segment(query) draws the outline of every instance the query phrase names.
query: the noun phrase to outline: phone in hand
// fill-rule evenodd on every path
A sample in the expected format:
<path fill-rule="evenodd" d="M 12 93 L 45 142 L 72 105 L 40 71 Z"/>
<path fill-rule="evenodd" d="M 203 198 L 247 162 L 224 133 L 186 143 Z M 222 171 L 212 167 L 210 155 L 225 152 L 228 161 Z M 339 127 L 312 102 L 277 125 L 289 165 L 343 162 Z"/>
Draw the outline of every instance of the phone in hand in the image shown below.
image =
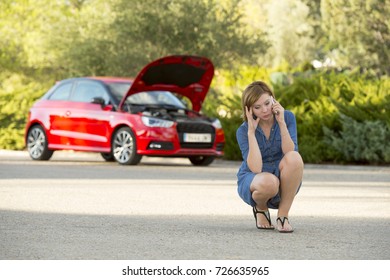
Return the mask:
<path fill-rule="evenodd" d="M 253 114 L 252 116 L 255 121 L 257 118 L 258 117 Z"/>
<path fill-rule="evenodd" d="M 276 104 L 276 99 L 275 101 L 274 97 L 272 97 L 272 106 Z M 272 110 L 273 114 L 279 115 L 278 114 L 280 113 L 277 111 Z"/>

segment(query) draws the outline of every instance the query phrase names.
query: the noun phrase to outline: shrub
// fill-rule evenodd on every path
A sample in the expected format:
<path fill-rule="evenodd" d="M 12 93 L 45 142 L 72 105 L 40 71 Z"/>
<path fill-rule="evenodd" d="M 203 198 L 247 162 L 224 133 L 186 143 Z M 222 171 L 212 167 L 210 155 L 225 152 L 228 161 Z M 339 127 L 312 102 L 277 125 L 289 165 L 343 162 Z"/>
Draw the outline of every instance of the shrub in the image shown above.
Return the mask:
<path fill-rule="evenodd" d="M 24 130 L 27 119 L 28 110 L 36 99 L 43 95 L 44 89 L 44 85 L 38 82 L 21 75 L 14 74 L 3 79 L 0 85 L 0 149 L 11 149 L 20 150 L 24 148 Z"/>
<path fill-rule="evenodd" d="M 389 79 L 372 79 L 367 77 L 333 72 L 320 72 L 318 73 L 302 74 L 295 77 L 292 84 L 286 86 L 280 85 L 275 85 L 279 100 L 287 108 L 294 112 L 297 120 L 298 138 L 300 151 L 305 161 L 313 163 L 330 162 L 345 162 L 352 163 L 361 161 L 342 153 L 333 146 L 329 146 L 329 137 L 334 137 L 341 131 L 346 129 L 340 116 L 343 115 L 359 122 L 380 120 L 384 124 L 389 123 L 390 119 L 390 98 L 388 94 L 389 88 Z M 364 142 L 363 135 L 355 135 L 356 141 L 360 141 Z M 367 157 L 369 163 L 375 163 L 378 161 L 373 157 Z M 344 136 L 343 141 L 347 140 Z"/>
<path fill-rule="evenodd" d="M 306 163 L 353 163 L 358 162 L 379 163 L 389 163 L 387 151 L 379 157 L 365 155 L 365 159 L 358 159 L 340 152 L 340 149 L 335 149 L 336 139 L 343 141 L 350 141 L 340 133 L 347 129 L 341 117 L 343 115 L 363 124 L 367 121 L 371 123 L 377 121 L 389 125 L 390 121 L 390 95 L 388 94 L 390 86 L 390 80 L 386 77 L 382 79 L 374 79 L 360 75 L 332 72 L 309 72 L 290 74 L 281 79 L 282 83 L 272 83 L 277 100 L 286 108 L 295 114 L 297 122 L 299 151 Z M 208 114 L 219 112 L 219 117 L 224 128 L 226 137 L 225 158 L 233 160 L 241 160 L 241 155 L 236 140 L 235 131 L 243 121 L 240 116 L 242 112 L 240 102 L 241 94 L 245 86 L 255 80 L 262 80 L 270 83 L 270 70 L 255 68 L 244 68 L 237 74 L 221 71 L 217 76 L 212 88 L 212 94 L 206 99 L 205 106 Z M 353 134 L 357 141 L 364 142 L 366 136 Z M 377 143 L 378 139 L 387 140 L 382 145 L 389 142 L 389 139 L 375 136 L 377 140 L 370 140 Z M 331 146 L 329 139 L 334 139 Z M 374 132 L 379 135 L 383 132 Z"/>
<path fill-rule="evenodd" d="M 372 121 L 366 120 L 362 122 L 359 122 L 350 117 L 344 115 L 340 115 L 342 126 L 341 132 L 335 132 L 324 126 L 325 140 L 323 141 L 336 151 L 342 155 L 344 160 L 348 162 L 367 163 L 377 163 L 382 164 L 390 161 L 390 146 L 387 144 L 390 143 L 390 126 L 385 122 L 381 120 Z"/>

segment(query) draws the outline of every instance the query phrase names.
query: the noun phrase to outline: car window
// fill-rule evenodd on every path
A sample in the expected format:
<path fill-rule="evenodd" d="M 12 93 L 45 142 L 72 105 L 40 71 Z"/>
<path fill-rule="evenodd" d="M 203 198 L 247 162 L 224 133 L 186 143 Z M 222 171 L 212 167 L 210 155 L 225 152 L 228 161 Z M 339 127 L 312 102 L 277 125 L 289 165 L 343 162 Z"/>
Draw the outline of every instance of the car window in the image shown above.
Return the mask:
<path fill-rule="evenodd" d="M 73 101 L 82 102 L 86 102 L 90 103 L 94 97 L 100 97 L 104 99 L 106 104 L 110 103 L 109 102 L 109 97 L 104 87 L 98 83 L 90 81 L 81 81 L 77 83 L 77 84 L 73 94 L 72 95 L 71 100 Z"/>
<path fill-rule="evenodd" d="M 72 83 L 67 83 L 60 85 L 49 97 L 48 99 L 51 100 L 68 100 L 68 98 L 69 98 L 72 86 Z"/>

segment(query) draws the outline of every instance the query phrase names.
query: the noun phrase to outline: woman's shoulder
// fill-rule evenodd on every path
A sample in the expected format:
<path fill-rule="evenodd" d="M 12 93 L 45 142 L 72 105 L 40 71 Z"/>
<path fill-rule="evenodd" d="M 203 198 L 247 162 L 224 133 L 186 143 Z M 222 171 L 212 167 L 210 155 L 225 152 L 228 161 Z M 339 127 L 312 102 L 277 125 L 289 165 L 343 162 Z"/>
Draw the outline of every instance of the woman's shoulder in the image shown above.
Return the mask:
<path fill-rule="evenodd" d="M 247 133 L 248 128 L 247 123 L 248 122 L 244 122 L 237 128 L 236 133 L 238 134 L 243 133 Z"/>
<path fill-rule="evenodd" d="M 248 126 L 247 127 L 247 122 L 243 122 L 237 129 L 238 130 L 247 130 Z"/>
<path fill-rule="evenodd" d="M 285 110 L 284 113 L 285 118 L 290 118 L 288 119 L 292 118 L 295 118 L 295 116 L 293 112 L 288 110 Z"/>

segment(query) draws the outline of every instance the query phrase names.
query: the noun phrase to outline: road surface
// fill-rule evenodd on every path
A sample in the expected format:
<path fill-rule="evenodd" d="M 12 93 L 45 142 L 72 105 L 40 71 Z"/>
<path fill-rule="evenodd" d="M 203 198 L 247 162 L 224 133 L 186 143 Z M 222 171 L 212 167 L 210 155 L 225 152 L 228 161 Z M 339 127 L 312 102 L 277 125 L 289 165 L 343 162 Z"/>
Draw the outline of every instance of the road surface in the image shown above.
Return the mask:
<path fill-rule="evenodd" d="M 42 162 L 32 161 L 26 152 L 0 151 L 0 259 L 7 260 L 217 260 L 390 260 L 390 167 L 335 166 L 329 165 L 305 165 L 303 184 L 290 213 L 290 220 L 295 230 L 293 234 L 281 234 L 276 231 L 263 231 L 256 229 L 251 208 L 241 201 L 236 191 L 236 173 L 240 162 L 218 160 L 207 167 L 194 167 L 185 159 L 144 158 L 138 166 L 121 166 L 115 163 L 104 162 L 98 154 L 66 152 L 56 152 L 50 161 Z M 276 211 L 270 211 L 275 224 Z"/>

